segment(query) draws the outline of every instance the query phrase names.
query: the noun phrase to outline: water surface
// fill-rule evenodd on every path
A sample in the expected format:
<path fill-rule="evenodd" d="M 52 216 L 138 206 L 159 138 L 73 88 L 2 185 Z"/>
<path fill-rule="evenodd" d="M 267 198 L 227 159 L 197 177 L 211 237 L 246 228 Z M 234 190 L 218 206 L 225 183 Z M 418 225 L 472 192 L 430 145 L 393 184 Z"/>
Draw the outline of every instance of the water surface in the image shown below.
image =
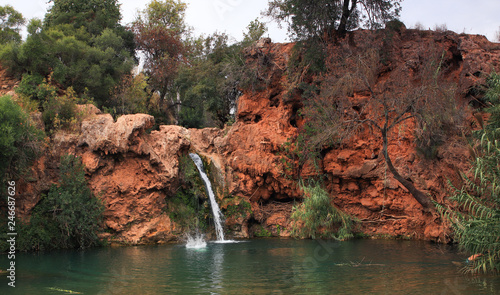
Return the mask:
<path fill-rule="evenodd" d="M 490 276 L 464 276 L 452 261 L 460 262 L 467 258 L 452 247 L 413 241 L 375 240 L 358 240 L 343 242 L 303 240 L 258 239 L 236 243 L 225 244 L 209 243 L 205 249 L 189 249 L 182 245 L 172 245 L 93 249 L 84 251 L 60 251 L 38 254 L 18 254 L 16 258 L 17 272 L 16 288 L 9 288 L 5 276 L 0 281 L 0 294 L 205 294 L 422 294 L 500 294 L 500 277 Z M 4 269 L 8 262 L 7 255 L 0 256 L 0 268 Z"/>

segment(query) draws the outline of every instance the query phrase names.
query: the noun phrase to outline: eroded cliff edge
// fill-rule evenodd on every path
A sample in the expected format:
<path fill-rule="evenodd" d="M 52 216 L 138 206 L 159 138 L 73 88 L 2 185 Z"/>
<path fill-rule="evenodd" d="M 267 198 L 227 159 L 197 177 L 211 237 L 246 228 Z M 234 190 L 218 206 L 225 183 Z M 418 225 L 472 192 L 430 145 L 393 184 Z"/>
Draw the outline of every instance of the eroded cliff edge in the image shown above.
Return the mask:
<path fill-rule="evenodd" d="M 266 78 L 266 86 L 261 90 L 246 91 L 239 100 L 235 123 L 222 130 L 213 128 L 198 130 L 172 126 L 161 126 L 153 132 L 154 118 L 148 115 L 139 114 L 120 117 L 115 122 L 111 116 L 96 112 L 83 122 L 79 133 L 59 133 L 52 136 L 43 157 L 33 166 L 31 177 L 20 182 L 19 214 L 27 219 L 42 195 L 57 178 L 57 158 L 67 152 L 80 156 L 86 167 L 89 186 L 106 204 L 104 237 L 114 241 L 132 244 L 166 242 L 180 238 L 176 226 L 166 211 L 166 200 L 174 195 L 179 183 L 179 158 L 190 151 L 198 153 L 213 164 L 218 197 L 221 204 L 225 198 L 245 200 L 251 204 L 251 213 L 227 217 L 226 227 L 235 237 L 248 237 L 263 229 L 273 235 L 288 236 L 291 230 L 290 215 L 294 201 L 300 201 L 301 193 L 296 182 L 284 174 L 280 151 L 284 143 L 296 137 L 303 120 L 298 114 L 302 105 L 300 92 L 288 94 L 286 71 L 293 44 L 274 44 L 263 41 L 248 49 L 248 63 L 259 67 Z M 305 169 L 303 176 L 320 173 L 327 176 L 326 185 L 335 205 L 360 220 L 359 231 L 369 235 L 387 235 L 429 240 L 445 241 L 447 230 L 436 215 L 423 211 L 421 207 L 387 170 L 381 150 L 380 138 L 366 131 L 341 148 L 326 150 L 322 156 L 319 171 Z M 500 68 L 500 45 L 489 42 L 485 37 L 443 32 L 439 33 L 405 30 L 392 37 L 391 49 L 392 59 L 386 71 L 411 70 L 419 65 L 424 57 L 437 49 L 443 52 L 444 62 L 448 65 L 446 76 L 458 85 L 458 102 L 462 105 L 467 124 L 474 124 L 471 103 L 478 98 L 473 96 L 484 82 L 484 75 Z M 427 160 L 416 152 L 414 129 L 411 124 L 406 124 L 390 141 L 389 148 L 395 165 L 404 177 L 412 180 L 417 187 L 438 202 L 447 202 L 447 180 L 458 181 L 458 171 L 467 171 L 469 163 L 468 148 L 461 137 L 452 137 L 437 149 L 435 159 Z M 346 48 L 363 48 L 368 40 L 378 38 L 373 31 L 357 31 L 349 35 L 346 42 L 332 45 L 329 50 L 339 52 Z"/>

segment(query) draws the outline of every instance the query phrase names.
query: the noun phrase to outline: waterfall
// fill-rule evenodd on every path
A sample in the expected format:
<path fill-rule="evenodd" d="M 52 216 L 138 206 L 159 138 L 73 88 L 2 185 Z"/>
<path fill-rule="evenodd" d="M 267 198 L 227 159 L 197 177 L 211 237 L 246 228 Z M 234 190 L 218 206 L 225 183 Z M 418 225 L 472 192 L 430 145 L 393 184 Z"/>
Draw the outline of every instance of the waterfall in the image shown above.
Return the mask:
<path fill-rule="evenodd" d="M 196 154 L 190 153 L 189 155 L 195 164 L 205 184 L 209 197 L 213 214 L 214 221 L 215 225 L 217 240 L 220 241 L 225 241 L 224 236 L 222 224 L 222 219 L 223 215 L 216 201 L 209 178 L 205 172 L 203 167 L 203 163 L 200 157 Z"/>

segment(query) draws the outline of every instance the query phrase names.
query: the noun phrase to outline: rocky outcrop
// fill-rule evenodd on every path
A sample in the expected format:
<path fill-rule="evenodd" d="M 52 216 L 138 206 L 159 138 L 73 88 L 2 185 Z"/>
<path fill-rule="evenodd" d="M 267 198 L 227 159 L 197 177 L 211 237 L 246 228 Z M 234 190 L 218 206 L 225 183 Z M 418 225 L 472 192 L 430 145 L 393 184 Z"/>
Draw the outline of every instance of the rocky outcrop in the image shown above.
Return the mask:
<path fill-rule="evenodd" d="M 246 237 L 263 228 L 273 235 L 289 236 L 291 228 L 290 216 L 294 200 L 300 201 L 302 194 L 295 180 L 291 179 L 283 163 L 283 146 L 295 139 L 304 120 L 298 113 L 303 104 L 301 92 L 289 92 L 286 69 L 293 44 L 273 44 L 265 40 L 247 50 L 249 66 L 259 65 L 261 74 L 265 76 L 265 86 L 262 90 L 246 91 L 239 100 L 235 124 L 222 130 L 214 128 L 198 130 L 172 126 L 159 126 L 158 130 L 152 130 L 155 118 L 142 114 L 122 116 L 115 122 L 109 114 L 95 114 L 83 122 L 79 134 L 59 133 L 53 136 L 44 156 L 33 166 L 31 179 L 22 182 L 19 212 L 26 218 L 39 199 L 57 179 L 57 158 L 68 151 L 81 157 L 86 169 L 89 185 L 95 194 L 104 201 L 106 234 L 102 236 L 114 241 L 132 244 L 166 242 L 177 238 L 177 226 L 166 213 L 166 200 L 174 194 L 179 182 L 179 157 L 195 150 L 208 161 L 216 172 L 213 176 L 219 200 L 230 199 L 239 200 L 233 205 L 239 205 L 244 199 L 252 209 L 228 218 L 227 223 L 235 236 Z M 437 215 L 423 211 L 420 205 L 388 172 L 381 150 L 381 140 L 370 131 L 358 135 L 341 148 L 324 150 L 318 170 L 307 164 L 301 169 L 304 178 L 319 174 L 326 175 L 326 186 L 336 206 L 360 220 L 359 231 L 371 235 L 389 235 L 431 240 L 445 240 L 446 227 L 441 224 Z M 457 82 L 460 94 L 457 98 L 468 118 L 472 118 L 469 102 L 478 101 L 476 96 L 485 80 L 483 74 L 500 69 L 500 46 L 489 42 L 482 36 L 458 35 L 450 32 L 438 33 L 427 31 L 404 30 L 390 37 L 389 48 L 393 56 L 380 80 L 387 79 L 391 72 L 404 71 L 412 72 L 420 67 L 424 56 L 436 51 L 442 52 L 448 80 Z M 466 171 L 468 167 L 468 151 L 460 137 L 453 137 L 439 147 L 433 160 L 427 160 L 416 151 L 414 128 L 412 124 L 407 124 L 390 136 L 389 148 L 394 164 L 403 176 L 438 202 L 446 202 L 447 179 L 457 180 L 457 171 Z M 369 31 L 358 31 L 350 34 L 345 41 L 330 47 L 330 53 L 335 54 L 351 50 L 362 50 L 366 41 L 383 42 L 381 36 Z M 367 94 L 355 92 L 354 97 Z M 474 123 L 470 120 L 463 123 L 467 125 Z"/>

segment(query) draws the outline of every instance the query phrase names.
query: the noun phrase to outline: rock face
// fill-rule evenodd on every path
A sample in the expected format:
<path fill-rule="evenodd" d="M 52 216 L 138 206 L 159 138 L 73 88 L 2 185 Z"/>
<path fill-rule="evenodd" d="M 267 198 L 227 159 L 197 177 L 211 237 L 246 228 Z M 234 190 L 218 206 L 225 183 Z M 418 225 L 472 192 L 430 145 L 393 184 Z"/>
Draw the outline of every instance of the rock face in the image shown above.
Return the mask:
<path fill-rule="evenodd" d="M 297 111 L 303 106 L 301 92 L 290 95 L 285 70 L 293 47 L 289 44 L 273 44 L 261 41 L 261 45 L 248 49 L 249 61 L 260 62 L 262 54 L 271 61 L 259 69 L 266 74 L 268 86 L 262 91 L 254 92 L 248 91 L 239 99 L 236 123 L 223 134 L 201 144 L 193 143 L 194 149 L 218 162 L 225 176 L 226 194 L 243 197 L 251 203 L 253 214 L 244 222 L 238 221 L 241 225 L 241 235 L 252 234 L 252 228 L 264 227 L 274 235 L 288 235 L 290 230 L 290 214 L 293 200 L 302 198 L 296 183 L 288 178 L 286 169 L 281 161 L 283 145 L 297 136 L 298 129 L 304 124 Z M 341 148 L 325 151 L 318 171 L 306 164 L 302 169 L 302 177 L 321 174 L 327 177 L 326 185 L 335 205 L 360 220 L 359 230 L 367 235 L 383 236 L 387 235 L 446 242 L 447 228 L 436 214 L 424 212 L 421 206 L 391 174 L 388 170 L 383 156 L 381 138 L 372 132 L 364 132 L 353 138 Z M 443 65 L 446 80 L 455 82 L 457 86 L 457 103 L 462 109 L 465 119 L 463 128 L 475 124 L 471 115 L 474 110 L 470 107 L 477 99 L 472 93 L 478 93 L 486 75 L 492 71 L 500 69 L 500 45 L 491 43 L 484 36 L 458 35 L 451 32 L 437 33 L 428 31 L 404 30 L 400 33 L 381 36 L 369 31 L 354 31 L 346 41 L 329 47 L 331 55 L 346 53 L 361 52 L 373 44 L 382 43 L 390 55 L 374 88 L 383 87 L 391 81 L 391 74 L 413 73 L 419 70 L 427 56 L 438 53 Z M 438 148 L 433 159 L 429 160 L 416 151 L 414 125 L 411 121 L 389 136 L 389 152 L 395 166 L 405 178 L 411 180 L 415 186 L 440 204 L 447 200 L 448 178 L 456 183 L 459 179 L 458 171 L 469 170 L 468 148 L 460 137 L 451 137 Z M 362 85 L 354 85 L 353 100 L 367 95 Z"/>
<path fill-rule="evenodd" d="M 46 155 L 39 160 L 33 168 L 39 183 L 54 183 L 57 178 L 57 162 L 61 154 L 68 153 L 80 156 L 85 165 L 89 185 L 95 195 L 102 199 L 105 205 L 104 219 L 107 230 L 103 237 L 115 242 L 131 244 L 165 242 L 176 239 L 175 226 L 165 212 L 165 199 L 176 186 L 179 164 L 179 156 L 186 153 L 190 146 L 188 130 L 178 126 L 161 126 L 160 130 L 147 132 L 154 124 L 154 117 L 143 114 L 122 116 L 115 122 L 109 114 L 92 116 L 82 123 L 81 134 L 58 133 L 53 137 L 51 146 L 47 150 Z M 27 217 L 38 201 L 41 193 L 48 191 L 50 185 L 26 187 L 22 196 L 21 217 Z"/>
<path fill-rule="evenodd" d="M 250 203 L 251 211 L 226 219 L 234 236 L 248 237 L 263 228 L 273 235 L 288 236 L 291 230 L 290 216 L 294 200 L 300 201 L 302 194 L 295 181 L 289 178 L 282 161 L 282 146 L 296 137 L 303 121 L 298 112 L 303 105 L 300 92 L 288 93 L 286 69 L 293 44 L 273 44 L 265 40 L 247 50 L 249 64 L 259 63 L 267 84 L 262 90 L 245 92 L 239 100 L 236 122 L 223 130 L 212 128 L 197 130 L 173 126 L 160 126 L 158 130 L 150 131 L 154 124 L 154 117 L 141 114 L 122 116 L 115 122 L 110 115 L 96 114 L 82 123 L 80 134 L 55 134 L 45 154 L 33 167 L 33 180 L 21 182 L 23 193 L 19 210 L 21 216 L 27 217 L 43 192 L 57 179 L 57 157 L 65 151 L 81 156 L 86 168 L 89 186 L 105 203 L 105 237 L 115 241 L 132 244 L 164 242 L 176 239 L 176 225 L 165 212 L 166 199 L 173 195 L 179 180 L 179 157 L 191 151 L 197 152 L 213 165 L 213 177 L 220 203 L 232 197 Z M 440 223 L 438 216 L 424 212 L 418 202 L 395 180 L 387 169 L 381 150 L 381 139 L 372 133 L 366 132 L 358 135 L 340 149 L 331 149 L 324 152 L 318 171 L 306 164 L 301 171 L 304 178 L 318 174 L 326 175 L 326 186 L 336 206 L 360 220 L 359 231 L 371 235 L 387 235 L 446 241 L 446 227 Z M 467 106 L 485 79 L 481 74 L 500 69 L 500 46 L 489 42 L 482 36 L 458 35 L 450 32 L 440 33 L 405 30 L 392 37 L 391 50 L 394 57 L 387 67 L 388 73 L 400 69 L 410 71 L 421 66 L 422 58 L 433 50 L 443 52 L 443 60 L 447 67 L 446 78 L 457 83 L 460 95 L 456 99 Z M 416 151 L 414 128 L 412 124 L 408 124 L 390 136 L 389 149 L 394 164 L 401 174 L 438 202 L 446 202 L 447 179 L 457 180 L 457 171 L 468 171 L 468 150 L 461 138 L 451 138 L 438 148 L 434 160 L 427 160 Z M 356 31 L 343 43 L 330 46 L 329 51 L 333 54 L 348 48 L 361 48 L 365 40 L 378 38 L 372 31 Z M 473 110 L 464 106 L 463 110 L 470 119 Z M 354 96 L 365 95 L 355 91 Z"/>
<path fill-rule="evenodd" d="M 148 115 L 137 114 L 120 117 L 115 124 L 111 115 L 100 115 L 82 123 L 82 133 L 78 140 L 77 154 L 80 154 L 90 176 L 89 184 L 93 191 L 103 199 L 106 207 L 105 214 L 105 225 L 114 233 L 113 238 L 123 242 L 131 243 L 168 241 L 174 238 L 173 232 L 175 228 L 165 212 L 165 199 L 174 187 L 178 173 L 178 157 L 188 149 L 187 130 L 177 126 L 161 126 L 160 130 L 147 134 L 146 130 L 154 126 L 154 118 Z"/>

